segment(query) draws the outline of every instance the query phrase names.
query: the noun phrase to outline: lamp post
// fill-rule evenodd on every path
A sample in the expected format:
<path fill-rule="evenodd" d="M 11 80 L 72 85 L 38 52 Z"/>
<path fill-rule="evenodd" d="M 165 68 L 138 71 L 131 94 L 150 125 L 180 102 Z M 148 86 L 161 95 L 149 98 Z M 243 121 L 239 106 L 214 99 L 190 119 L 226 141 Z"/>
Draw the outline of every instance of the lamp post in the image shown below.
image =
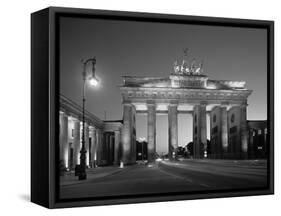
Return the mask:
<path fill-rule="evenodd" d="M 79 175 L 78 173 L 79 180 L 84 180 L 87 178 L 86 171 L 86 155 L 87 151 L 85 147 L 85 105 L 86 101 L 85 94 L 86 82 L 88 78 L 90 84 L 94 86 L 98 85 L 98 81 L 95 75 L 95 71 L 96 57 L 85 60 L 87 61 L 82 62 L 83 64 L 83 70 L 82 74 L 83 82 L 83 89 L 82 108 L 82 146 L 80 152 L 80 166 Z M 87 70 L 86 70 L 88 63 L 92 63 L 92 73 L 90 77 L 87 77 Z"/>

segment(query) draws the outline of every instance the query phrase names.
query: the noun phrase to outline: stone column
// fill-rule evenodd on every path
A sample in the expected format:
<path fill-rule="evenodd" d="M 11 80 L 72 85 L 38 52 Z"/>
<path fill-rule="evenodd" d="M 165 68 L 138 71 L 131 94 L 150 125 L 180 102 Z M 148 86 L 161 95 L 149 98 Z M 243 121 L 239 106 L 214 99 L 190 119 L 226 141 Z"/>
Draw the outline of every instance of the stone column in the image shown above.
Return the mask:
<path fill-rule="evenodd" d="M 64 113 L 60 113 L 60 159 L 62 162 L 64 166 L 64 167 L 69 168 L 68 163 L 68 116 Z"/>
<path fill-rule="evenodd" d="M 214 109 L 216 108 L 213 108 L 210 112 L 210 153 L 209 158 L 214 159 L 216 158 L 216 138 L 214 129 L 216 121 L 215 123 L 214 120 Z"/>
<path fill-rule="evenodd" d="M 96 150 L 95 148 L 96 153 L 95 151 L 96 155 L 93 157 L 96 157 L 96 165 L 100 165 L 101 161 L 101 133 L 100 129 L 96 129 Z"/>
<path fill-rule="evenodd" d="M 213 108 L 210 113 L 210 149 L 211 153 L 208 158 L 217 159 L 218 155 L 218 145 L 221 145 L 220 138 L 221 125 L 220 124 L 220 107 L 217 107 L 217 106 Z"/>
<path fill-rule="evenodd" d="M 194 154 L 194 158 L 203 158 L 204 156 L 204 152 L 207 151 L 207 136 L 206 117 L 206 105 L 202 103 L 202 104 L 194 106 L 193 115 L 193 143 L 194 147 L 193 148 Z"/>
<path fill-rule="evenodd" d="M 109 139 L 109 150 L 108 148 L 109 152 L 109 162 L 108 160 L 109 164 L 113 165 L 112 164 L 114 161 L 114 148 L 115 138 L 115 134 L 110 134 Z"/>
<path fill-rule="evenodd" d="M 197 105 L 195 105 L 193 109 L 193 157 L 196 158 L 200 158 L 200 139 L 199 130 L 198 128 L 200 125 L 198 121 L 199 117 L 199 106 Z"/>
<path fill-rule="evenodd" d="M 104 163 L 108 164 L 109 162 L 109 155 L 110 151 L 109 153 L 110 139 L 110 134 L 107 132 L 106 132 L 103 134 L 104 140 L 102 147 L 102 151 L 101 149 L 102 154 L 100 155 L 102 155 L 101 158 L 103 162 Z"/>
<path fill-rule="evenodd" d="M 114 165 L 119 165 L 119 152 L 120 136 L 120 131 L 116 130 L 118 131 L 114 131 L 115 136 L 114 151 Z"/>
<path fill-rule="evenodd" d="M 109 160 L 110 152 L 109 153 L 110 147 L 109 149 L 110 145 L 110 134 L 107 132 L 105 132 L 104 135 L 104 141 L 102 149 L 103 155 L 102 159 L 106 161 L 106 164 L 109 164 Z"/>
<path fill-rule="evenodd" d="M 90 153 L 91 151 L 91 157 L 90 159 L 89 157 L 90 163 L 91 161 L 90 166 L 94 168 L 96 164 L 95 165 L 96 156 L 95 158 L 96 154 L 96 132 L 94 127 L 92 125 L 89 130 L 90 130 L 90 136 L 92 141 L 91 146 Z"/>
<path fill-rule="evenodd" d="M 122 160 L 124 164 L 126 164 L 130 163 L 131 153 L 132 134 L 132 121 L 131 117 L 132 113 L 132 104 L 126 104 L 128 103 L 124 104 L 123 105 L 123 119 L 122 138 Z"/>
<path fill-rule="evenodd" d="M 132 133 L 131 136 L 132 137 L 131 140 L 131 155 L 130 160 L 132 161 L 130 161 L 133 165 L 136 161 L 136 116 L 135 118 L 136 114 L 136 110 L 134 105 L 132 105 L 131 122 L 132 123 L 131 128 Z"/>
<path fill-rule="evenodd" d="M 85 141 L 86 157 L 86 167 L 88 166 L 89 168 L 89 126 L 86 122 L 85 124 Z"/>
<path fill-rule="evenodd" d="M 147 106 L 148 109 L 147 114 L 147 138 L 148 144 L 147 148 L 148 152 L 148 162 L 151 162 L 155 160 L 156 146 L 156 113 L 155 104 L 151 103 L 148 103 Z"/>
<path fill-rule="evenodd" d="M 250 159 L 253 159 L 255 155 L 254 152 L 254 145 L 253 147 L 255 133 L 254 129 L 250 129 L 252 130 L 249 130 L 249 137 L 248 150 L 249 154 L 248 155 Z"/>
<path fill-rule="evenodd" d="M 178 139 L 178 130 L 177 111 L 177 104 L 170 104 L 168 110 L 168 125 L 169 135 L 168 133 L 169 139 L 169 158 L 172 159 L 177 159 L 177 155 Z"/>
<path fill-rule="evenodd" d="M 221 108 L 221 136 L 222 150 L 223 158 L 227 158 L 228 148 L 228 120 L 227 107 L 223 106 Z"/>
<path fill-rule="evenodd" d="M 203 155 L 207 150 L 207 130 L 206 113 L 206 105 L 200 105 L 200 122 L 201 126 L 200 128 L 200 132 L 201 144 L 202 142 L 204 147 Z"/>
<path fill-rule="evenodd" d="M 241 112 L 240 118 L 241 117 L 240 121 L 241 129 L 241 156 L 243 159 L 247 159 L 248 157 L 248 134 L 247 117 L 247 105 L 244 104 L 240 106 Z"/>
<path fill-rule="evenodd" d="M 80 164 L 80 149 L 81 151 L 80 146 L 81 141 L 80 138 L 80 121 L 78 120 L 74 120 L 74 137 L 73 142 L 74 154 L 73 158 L 74 156 L 74 164 L 73 162 L 74 167 L 78 164 Z"/>

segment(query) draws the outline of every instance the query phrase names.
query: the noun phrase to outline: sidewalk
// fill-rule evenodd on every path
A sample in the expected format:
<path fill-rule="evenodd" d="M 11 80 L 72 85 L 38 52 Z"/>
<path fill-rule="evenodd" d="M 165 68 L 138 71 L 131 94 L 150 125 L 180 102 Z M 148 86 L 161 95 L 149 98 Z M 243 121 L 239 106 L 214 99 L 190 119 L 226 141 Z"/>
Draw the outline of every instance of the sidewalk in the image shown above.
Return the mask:
<path fill-rule="evenodd" d="M 77 175 L 76 177 L 74 171 L 67 172 L 64 176 L 60 176 L 60 185 L 63 186 L 78 184 L 89 182 L 95 179 L 96 179 L 111 175 L 121 172 L 127 169 L 129 167 L 120 168 L 116 166 L 111 166 L 107 167 L 103 167 L 91 168 L 86 170 L 87 175 L 87 179 L 79 182 L 78 177 Z"/>

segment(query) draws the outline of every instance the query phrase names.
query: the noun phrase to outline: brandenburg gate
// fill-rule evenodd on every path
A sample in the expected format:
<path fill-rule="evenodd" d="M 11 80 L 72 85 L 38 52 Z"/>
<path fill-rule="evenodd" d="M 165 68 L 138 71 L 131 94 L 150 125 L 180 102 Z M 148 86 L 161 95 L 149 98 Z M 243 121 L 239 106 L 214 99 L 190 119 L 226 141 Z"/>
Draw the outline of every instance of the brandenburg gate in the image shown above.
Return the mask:
<path fill-rule="evenodd" d="M 213 158 L 217 159 L 230 158 L 240 159 L 247 158 L 248 152 L 247 107 L 247 99 L 252 91 L 245 88 L 246 81 L 237 81 L 215 80 L 209 79 L 203 72 L 202 63 L 197 64 L 194 60 L 190 63 L 184 60 L 180 63 L 174 62 L 174 69 L 169 77 L 147 77 L 125 76 L 123 86 L 120 87 L 123 100 L 123 124 L 121 140 L 122 154 L 122 161 L 126 164 L 134 163 L 136 160 L 136 113 L 147 113 L 147 131 L 148 153 L 148 161 L 151 162 L 155 159 L 156 149 L 156 113 L 168 113 L 168 131 L 169 159 L 177 159 L 178 135 L 178 113 L 188 113 L 192 114 L 193 120 L 193 158 Z M 207 114 L 210 115 L 210 141 L 211 154 L 207 156 Z"/>

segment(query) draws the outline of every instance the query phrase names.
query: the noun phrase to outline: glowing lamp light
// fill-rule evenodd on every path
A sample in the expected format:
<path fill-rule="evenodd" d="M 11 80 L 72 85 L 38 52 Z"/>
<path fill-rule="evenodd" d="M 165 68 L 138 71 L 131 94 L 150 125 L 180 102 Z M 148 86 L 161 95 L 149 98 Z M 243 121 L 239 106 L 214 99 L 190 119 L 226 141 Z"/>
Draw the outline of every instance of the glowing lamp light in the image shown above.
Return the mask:
<path fill-rule="evenodd" d="M 207 158 L 207 151 L 205 149 L 204 154 L 204 158 Z"/>
<path fill-rule="evenodd" d="M 91 86 L 97 86 L 99 82 L 98 81 L 95 77 L 91 77 L 93 78 L 90 78 L 89 82 Z"/>

